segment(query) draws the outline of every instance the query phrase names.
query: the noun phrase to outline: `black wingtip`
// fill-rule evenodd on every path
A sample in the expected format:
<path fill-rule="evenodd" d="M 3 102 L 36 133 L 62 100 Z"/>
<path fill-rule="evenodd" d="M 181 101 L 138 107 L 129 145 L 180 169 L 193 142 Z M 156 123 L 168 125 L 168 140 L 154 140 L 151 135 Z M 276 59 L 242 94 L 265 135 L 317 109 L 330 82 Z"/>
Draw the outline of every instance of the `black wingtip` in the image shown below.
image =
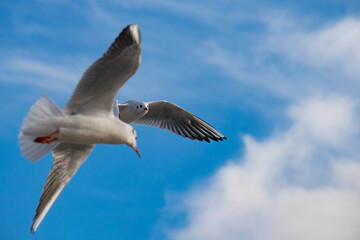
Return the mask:
<path fill-rule="evenodd" d="M 129 25 L 125 27 L 119 35 L 119 37 L 121 36 L 125 36 L 125 34 L 127 38 L 131 38 L 133 42 L 137 42 L 139 45 L 141 42 L 141 36 L 139 28 L 137 24 L 129 24 Z"/>
<path fill-rule="evenodd" d="M 105 55 L 110 54 L 116 54 L 122 52 L 124 48 L 131 45 L 131 44 L 135 43 L 140 45 L 141 41 L 141 36 L 140 31 L 138 25 L 134 24 L 130 24 L 123 29 L 115 40 L 112 44 L 109 49 L 105 54 Z"/>

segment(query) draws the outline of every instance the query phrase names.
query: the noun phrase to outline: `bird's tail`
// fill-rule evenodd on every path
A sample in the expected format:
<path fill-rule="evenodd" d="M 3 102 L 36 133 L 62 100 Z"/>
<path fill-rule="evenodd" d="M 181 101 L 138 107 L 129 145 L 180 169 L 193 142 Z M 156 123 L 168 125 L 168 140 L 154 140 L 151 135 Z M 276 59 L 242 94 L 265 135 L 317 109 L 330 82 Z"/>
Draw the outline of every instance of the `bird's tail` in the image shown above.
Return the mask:
<path fill-rule="evenodd" d="M 19 145 L 23 156 L 30 161 L 34 162 L 38 160 L 49 152 L 59 144 L 59 142 L 55 141 L 44 143 L 34 142 L 41 136 L 45 136 L 50 134 L 57 130 L 50 122 L 50 118 L 58 116 L 64 116 L 64 114 L 60 108 L 48 97 L 44 94 L 41 98 L 36 101 L 36 103 L 32 105 L 29 112 L 23 121 L 23 124 L 20 130 L 18 137 L 19 141 Z"/>

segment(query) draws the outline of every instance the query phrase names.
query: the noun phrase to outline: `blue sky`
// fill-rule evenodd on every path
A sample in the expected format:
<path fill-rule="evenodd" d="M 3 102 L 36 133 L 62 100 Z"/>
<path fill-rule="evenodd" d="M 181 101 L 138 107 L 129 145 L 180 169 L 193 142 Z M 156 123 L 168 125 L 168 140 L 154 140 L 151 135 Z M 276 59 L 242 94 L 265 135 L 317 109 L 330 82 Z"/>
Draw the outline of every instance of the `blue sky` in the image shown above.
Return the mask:
<path fill-rule="evenodd" d="M 201 239 L 360 239 L 360 150 L 359 107 L 360 73 L 360 4 L 356 1 L 188 1 L 157 0 L 153 1 L 20 1 L 0 2 L 0 90 L 1 129 L 0 209 L 0 239 L 151 239 L 195 240 Z M 21 156 L 17 141 L 18 130 L 29 108 L 42 94 L 46 94 L 62 107 L 86 68 L 106 50 L 121 30 L 130 23 L 139 24 L 142 36 L 142 62 L 138 71 L 117 94 L 119 102 L 135 99 L 144 101 L 165 100 L 174 102 L 207 121 L 221 131 L 229 140 L 210 144 L 188 140 L 165 131 L 136 126 L 141 160 L 129 147 L 98 145 L 61 194 L 33 236 L 28 233 L 41 192 L 52 163 L 50 154 L 35 163 L 28 162 Z"/>

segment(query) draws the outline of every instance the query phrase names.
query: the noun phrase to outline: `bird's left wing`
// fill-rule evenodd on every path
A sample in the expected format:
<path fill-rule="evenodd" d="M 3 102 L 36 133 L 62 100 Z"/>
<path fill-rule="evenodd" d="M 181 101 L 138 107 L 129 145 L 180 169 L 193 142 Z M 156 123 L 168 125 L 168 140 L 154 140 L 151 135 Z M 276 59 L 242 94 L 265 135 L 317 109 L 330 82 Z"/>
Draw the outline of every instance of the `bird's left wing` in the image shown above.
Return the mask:
<path fill-rule="evenodd" d="M 40 199 L 39 204 L 36 210 L 36 213 L 33 219 L 33 223 L 30 230 L 31 233 L 34 233 L 45 216 L 50 208 L 53 204 L 63 189 L 72 177 L 76 172 L 80 166 L 86 159 L 93 149 L 94 145 L 82 144 L 62 143 L 53 150 L 54 161 L 49 175 L 44 186 L 42 195 Z"/>
<path fill-rule="evenodd" d="M 121 87 L 137 70 L 140 64 L 141 58 L 141 39 L 138 25 L 129 25 L 122 31 L 102 57 L 100 58 L 89 67 L 84 74 L 75 89 L 70 99 L 67 103 L 65 107 L 67 114 L 75 114 L 79 112 L 102 112 L 111 113 L 113 109 L 113 105 L 117 92 Z"/>
<path fill-rule="evenodd" d="M 209 138 L 215 141 L 221 141 L 227 138 L 208 123 L 196 116 L 182 108 L 173 103 L 166 101 L 156 101 L 154 102 L 148 102 L 149 109 L 147 114 L 136 120 L 132 122 L 133 124 L 157 127 L 162 129 L 166 129 L 174 133 L 187 138 L 194 139 L 201 141 L 206 140 L 204 141 L 209 142 Z"/>

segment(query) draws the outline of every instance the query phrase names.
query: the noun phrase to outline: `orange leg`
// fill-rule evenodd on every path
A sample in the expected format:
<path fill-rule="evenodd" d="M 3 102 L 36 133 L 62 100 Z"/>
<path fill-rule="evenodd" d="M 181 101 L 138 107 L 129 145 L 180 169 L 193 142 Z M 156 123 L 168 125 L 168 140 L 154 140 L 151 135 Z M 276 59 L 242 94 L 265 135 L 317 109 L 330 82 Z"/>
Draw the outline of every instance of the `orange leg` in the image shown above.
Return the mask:
<path fill-rule="evenodd" d="M 38 138 L 34 139 L 34 142 L 40 143 L 44 143 L 49 144 L 57 140 L 58 139 L 53 137 L 60 131 L 56 130 L 56 131 L 46 136 L 36 137 Z"/>

